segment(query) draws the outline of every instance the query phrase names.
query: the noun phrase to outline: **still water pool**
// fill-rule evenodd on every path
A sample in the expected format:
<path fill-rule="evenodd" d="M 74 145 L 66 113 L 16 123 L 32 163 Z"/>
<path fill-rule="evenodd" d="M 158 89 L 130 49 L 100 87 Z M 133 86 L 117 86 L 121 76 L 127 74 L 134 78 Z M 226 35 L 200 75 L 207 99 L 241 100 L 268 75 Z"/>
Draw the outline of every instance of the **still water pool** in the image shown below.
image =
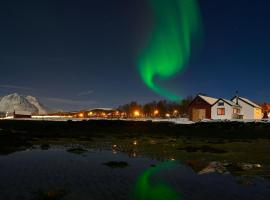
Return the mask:
<path fill-rule="evenodd" d="M 82 154 L 75 154 L 67 151 L 66 147 L 57 146 L 47 150 L 33 149 L 0 156 L 0 200 L 25 200 L 46 199 L 81 200 L 130 199 L 147 200 L 156 199 L 173 200 L 177 199 L 190 200 L 200 200 L 204 199 L 211 200 L 234 200 L 266 200 L 270 199 L 270 180 L 259 178 L 254 178 L 251 184 L 240 184 L 238 178 L 228 174 L 221 174 L 213 173 L 200 175 L 187 166 L 178 161 L 160 161 L 146 157 L 133 157 L 127 154 L 105 150 L 90 150 Z"/>

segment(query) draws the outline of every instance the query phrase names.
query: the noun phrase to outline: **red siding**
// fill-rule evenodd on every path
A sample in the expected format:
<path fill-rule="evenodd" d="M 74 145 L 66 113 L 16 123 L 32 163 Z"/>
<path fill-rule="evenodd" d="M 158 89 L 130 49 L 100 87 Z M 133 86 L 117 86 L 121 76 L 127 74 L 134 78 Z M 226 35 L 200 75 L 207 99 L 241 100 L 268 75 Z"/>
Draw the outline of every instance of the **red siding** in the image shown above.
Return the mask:
<path fill-rule="evenodd" d="M 31 118 L 31 115 L 24 115 L 16 114 L 15 113 L 14 118 Z"/>
<path fill-rule="evenodd" d="M 206 111 L 206 119 L 211 119 L 211 105 L 198 96 L 199 97 L 197 97 L 193 100 L 189 106 L 189 111 L 188 109 L 189 115 L 189 119 L 192 120 L 193 118 L 193 114 L 192 110 L 195 109 L 205 109 Z"/>

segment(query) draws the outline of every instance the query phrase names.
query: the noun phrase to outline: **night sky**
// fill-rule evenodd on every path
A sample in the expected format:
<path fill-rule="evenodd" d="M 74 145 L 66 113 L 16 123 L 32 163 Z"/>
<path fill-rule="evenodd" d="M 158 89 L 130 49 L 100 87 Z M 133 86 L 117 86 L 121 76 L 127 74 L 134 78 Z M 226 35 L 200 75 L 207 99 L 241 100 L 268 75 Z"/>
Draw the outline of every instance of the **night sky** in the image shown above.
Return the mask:
<path fill-rule="evenodd" d="M 134 100 L 142 102 L 163 99 L 143 84 L 137 69 L 138 54 L 145 45 L 146 39 L 151 30 L 152 22 L 152 14 L 146 0 L 75 0 L 55 0 L 51 1 L 37 0 L 30 1 L 10 0 L 0 2 L 0 96 L 15 92 L 26 95 L 30 94 L 40 98 L 43 103 L 49 107 L 69 110 L 82 108 L 101 107 L 113 107 Z M 258 102 L 270 102 L 270 87 L 268 74 L 270 74 L 270 0 L 251 1 L 247 0 L 200 0 L 200 5 L 203 24 L 203 42 L 198 49 L 194 50 L 189 64 L 184 72 L 177 75 L 163 84 L 184 96 L 201 92 L 216 97 L 231 98 L 237 89 L 241 96 L 247 97 Z"/>

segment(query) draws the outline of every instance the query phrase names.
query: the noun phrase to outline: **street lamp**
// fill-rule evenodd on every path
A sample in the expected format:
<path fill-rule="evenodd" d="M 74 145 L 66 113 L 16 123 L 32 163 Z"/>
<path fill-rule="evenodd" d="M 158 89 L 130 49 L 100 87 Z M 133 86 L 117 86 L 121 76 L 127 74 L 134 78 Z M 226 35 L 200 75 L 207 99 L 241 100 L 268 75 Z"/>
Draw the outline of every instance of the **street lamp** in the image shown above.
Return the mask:
<path fill-rule="evenodd" d="M 134 114 L 135 117 L 139 117 L 140 116 L 140 112 L 137 110 L 135 110 L 133 114 Z"/>

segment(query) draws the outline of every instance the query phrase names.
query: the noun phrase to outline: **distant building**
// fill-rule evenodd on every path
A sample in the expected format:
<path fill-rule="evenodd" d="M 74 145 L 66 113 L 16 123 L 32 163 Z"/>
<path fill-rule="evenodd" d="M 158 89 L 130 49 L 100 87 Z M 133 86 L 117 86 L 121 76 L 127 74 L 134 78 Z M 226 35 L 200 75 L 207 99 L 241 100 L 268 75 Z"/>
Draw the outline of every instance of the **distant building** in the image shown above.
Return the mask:
<path fill-rule="evenodd" d="M 4 112 L 0 112 L 0 118 L 5 118 L 6 117 L 6 113 Z"/>
<path fill-rule="evenodd" d="M 32 116 L 31 112 L 25 111 L 16 111 L 16 109 L 13 113 L 13 118 L 31 118 Z"/>
<path fill-rule="evenodd" d="M 238 104 L 242 107 L 241 111 L 241 115 L 243 115 L 243 119 L 248 119 L 255 120 L 262 119 L 263 116 L 262 107 L 261 107 L 257 104 L 250 100 L 246 98 L 236 96 L 232 98 L 232 101 Z"/>
<path fill-rule="evenodd" d="M 197 95 L 194 100 L 190 103 L 188 110 L 189 114 L 189 117 L 191 121 L 197 121 L 205 119 L 212 119 L 211 114 L 211 108 L 213 104 L 217 102 L 218 99 L 211 97 L 203 95 Z"/>
<path fill-rule="evenodd" d="M 211 110 L 211 118 L 214 119 L 226 120 L 237 119 L 243 119 L 243 115 L 241 115 L 241 111 L 242 107 L 238 104 L 232 101 L 226 99 L 220 98 L 212 105 Z"/>
<path fill-rule="evenodd" d="M 87 110 L 83 110 L 81 111 L 76 113 L 75 116 L 77 118 L 120 118 L 122 113 L 121 113 L 117 110 L 109 108 L 95 108 Z"/>

